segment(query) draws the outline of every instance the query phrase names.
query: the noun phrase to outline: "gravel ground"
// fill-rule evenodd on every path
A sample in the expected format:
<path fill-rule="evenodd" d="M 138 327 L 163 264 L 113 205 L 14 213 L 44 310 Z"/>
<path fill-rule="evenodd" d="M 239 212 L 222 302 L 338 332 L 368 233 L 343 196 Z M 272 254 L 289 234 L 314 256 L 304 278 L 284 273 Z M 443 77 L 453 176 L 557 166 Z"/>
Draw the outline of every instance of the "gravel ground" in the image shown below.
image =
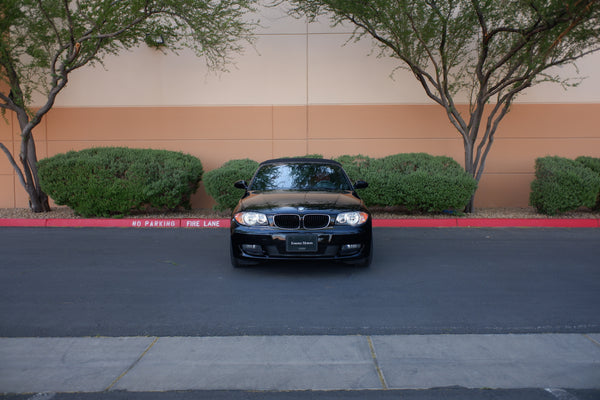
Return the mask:
<path fill-rule="evenodd" d="M 461 215 L 443 214 L 411 213 L 396 209 L 386 208 L 371 208 L 374 218 L 383 219 L 390 219 L 399 218 L 403 219 L 412 218 L 454 218 L 458 217 L 463 218 L 589 218 L 600 219 L 600 211 L 592 211 L 585 209 L 566 213 L 551 217 L 538 213 L 531 207 L 525 208 L 484 208 L 476 209 L 474 213 Z M 164 212 L 160 211 L 145 213 L 138 213 L 127 218 L 230 218 L 230 212 L 221 212 L 209 209 L 194 209 L 192 210 L 172 211 Z M 0 218 L 35 218 L 39 219 L 54 218 L 82 218 L 74 214 L 72 210 L 66 207 L 55 207 L 51 212 L 41 213 L 33 213 L 29 209 L 21 208 L 8 208 L 0 209 Z"/>

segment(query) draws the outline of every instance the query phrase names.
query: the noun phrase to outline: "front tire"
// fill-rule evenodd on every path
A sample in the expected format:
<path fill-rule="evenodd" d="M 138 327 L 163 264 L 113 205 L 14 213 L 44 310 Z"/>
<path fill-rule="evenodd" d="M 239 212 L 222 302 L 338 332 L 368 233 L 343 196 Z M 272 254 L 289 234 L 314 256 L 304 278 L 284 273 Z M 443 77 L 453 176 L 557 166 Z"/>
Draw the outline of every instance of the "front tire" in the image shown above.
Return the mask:
<path fill-rule="evenodd" d="M 372 262 L 372 251 L 370 251 L 368 256 L 364 258 L 355 264 L 357 267 L 364 268 L 369 268 Z"/>

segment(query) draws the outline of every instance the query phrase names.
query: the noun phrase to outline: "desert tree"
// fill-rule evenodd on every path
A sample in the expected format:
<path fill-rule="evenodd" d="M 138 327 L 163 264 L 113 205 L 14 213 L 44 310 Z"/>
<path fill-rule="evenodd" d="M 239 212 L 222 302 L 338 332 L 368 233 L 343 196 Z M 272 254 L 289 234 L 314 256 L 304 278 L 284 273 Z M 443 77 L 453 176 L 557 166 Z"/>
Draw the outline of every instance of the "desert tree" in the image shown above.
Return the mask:
<path fill-rule="evenodd" d="M 575 63 L 579 59 L 597 50 L 600 46 L 600 0 L 409 0 L 290 0 L 290 13 L 295 16 L 306 16 L 311 20 L 328 17 L 333 25 L 343 24 L 354 28 L 353 39 L 371 37 L 380 51 L 379 55 L 397 59 L 399 68 L 409 69 L 429 98 L 444 108 L 448 118 L 463 139 L 465 168 L 477 181 L 481 179 L 497 128 L 509 110 L 515 98 L 526 89 L 542 82 L 552 82 L 566 86 L 579 83 L 578 77 L 564 77 L 556 67 Z M 465 211 L 472 212 L 473 198 Z M 468 103 L 469 107 L 461 107 L 461 103 Z"/>
<path fill-rule="evenodd" d="M 247 16 L 255 7 L 256 0 L 3 0 L 0 4 L 0 109 L 6 121 L 9 112 L 15 113 L 20 131 L 21 143 L 19 153 L 13 155 L 5 144 L 0 143 L 0 148 L 6 154 L 29 198 L 31 209 L 35 212 L 49 211 L 48 197 L 40 188 L 37 170 L 37 158 L 33 130 L 52 108 L 58 95 L 68 83 L 70 74 L 83 66 L 101 63 L 104 57 L 134 48 L 144 43 L 162 46 L 166 49 L 177 51 L 185 47 L 193 49 L 197 55 L 203 57 L 210 68 L 223 69 L 231 60 L 231 55 L 243 49 L 243 42 L 252 40 L 252 29 L 255 23 Z"/>

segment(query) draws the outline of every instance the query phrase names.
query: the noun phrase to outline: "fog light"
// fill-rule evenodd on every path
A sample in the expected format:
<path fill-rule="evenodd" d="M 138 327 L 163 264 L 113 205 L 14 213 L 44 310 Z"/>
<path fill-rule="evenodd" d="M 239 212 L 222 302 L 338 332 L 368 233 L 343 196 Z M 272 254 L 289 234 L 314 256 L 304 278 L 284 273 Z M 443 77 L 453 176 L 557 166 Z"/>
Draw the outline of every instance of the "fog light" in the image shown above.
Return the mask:
<path fill-rule="evenodd" d="M 250 255 L 254 255 L 259 256 L 263 255 L 263 251 L 261 246 L 257 244 L 242 244 L 241 247 L 244 252 Z"/>
<path fill-rule="evenodd" d="M 362 248 L 362 244 L 346 244 L 341 247 L 341 255 L 348 255 L 356 253 Z"/>

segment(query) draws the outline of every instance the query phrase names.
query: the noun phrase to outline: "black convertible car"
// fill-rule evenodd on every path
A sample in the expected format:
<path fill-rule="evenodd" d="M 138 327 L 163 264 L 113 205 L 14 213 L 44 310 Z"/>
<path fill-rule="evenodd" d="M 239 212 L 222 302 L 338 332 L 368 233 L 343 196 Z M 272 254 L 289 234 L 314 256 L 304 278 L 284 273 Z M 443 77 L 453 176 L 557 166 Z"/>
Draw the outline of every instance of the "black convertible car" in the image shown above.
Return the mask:
<path fill-rule="evenodd" d="M 244 181 L 235 182 L 235 187 L 246 190 L 232 214 L 231 227 L 231 261 L 234 268 L 268 260 L 333 260 L 369 266 L 372 256 L 372 225 L 371 216 L 355 189 L 367 188 L 367 183 L 363 181 L 352 183 L 339 163 L 331 160 L 302 158 L 304 159 L 275 159 L 261 163 L 249 185 Z"/>

